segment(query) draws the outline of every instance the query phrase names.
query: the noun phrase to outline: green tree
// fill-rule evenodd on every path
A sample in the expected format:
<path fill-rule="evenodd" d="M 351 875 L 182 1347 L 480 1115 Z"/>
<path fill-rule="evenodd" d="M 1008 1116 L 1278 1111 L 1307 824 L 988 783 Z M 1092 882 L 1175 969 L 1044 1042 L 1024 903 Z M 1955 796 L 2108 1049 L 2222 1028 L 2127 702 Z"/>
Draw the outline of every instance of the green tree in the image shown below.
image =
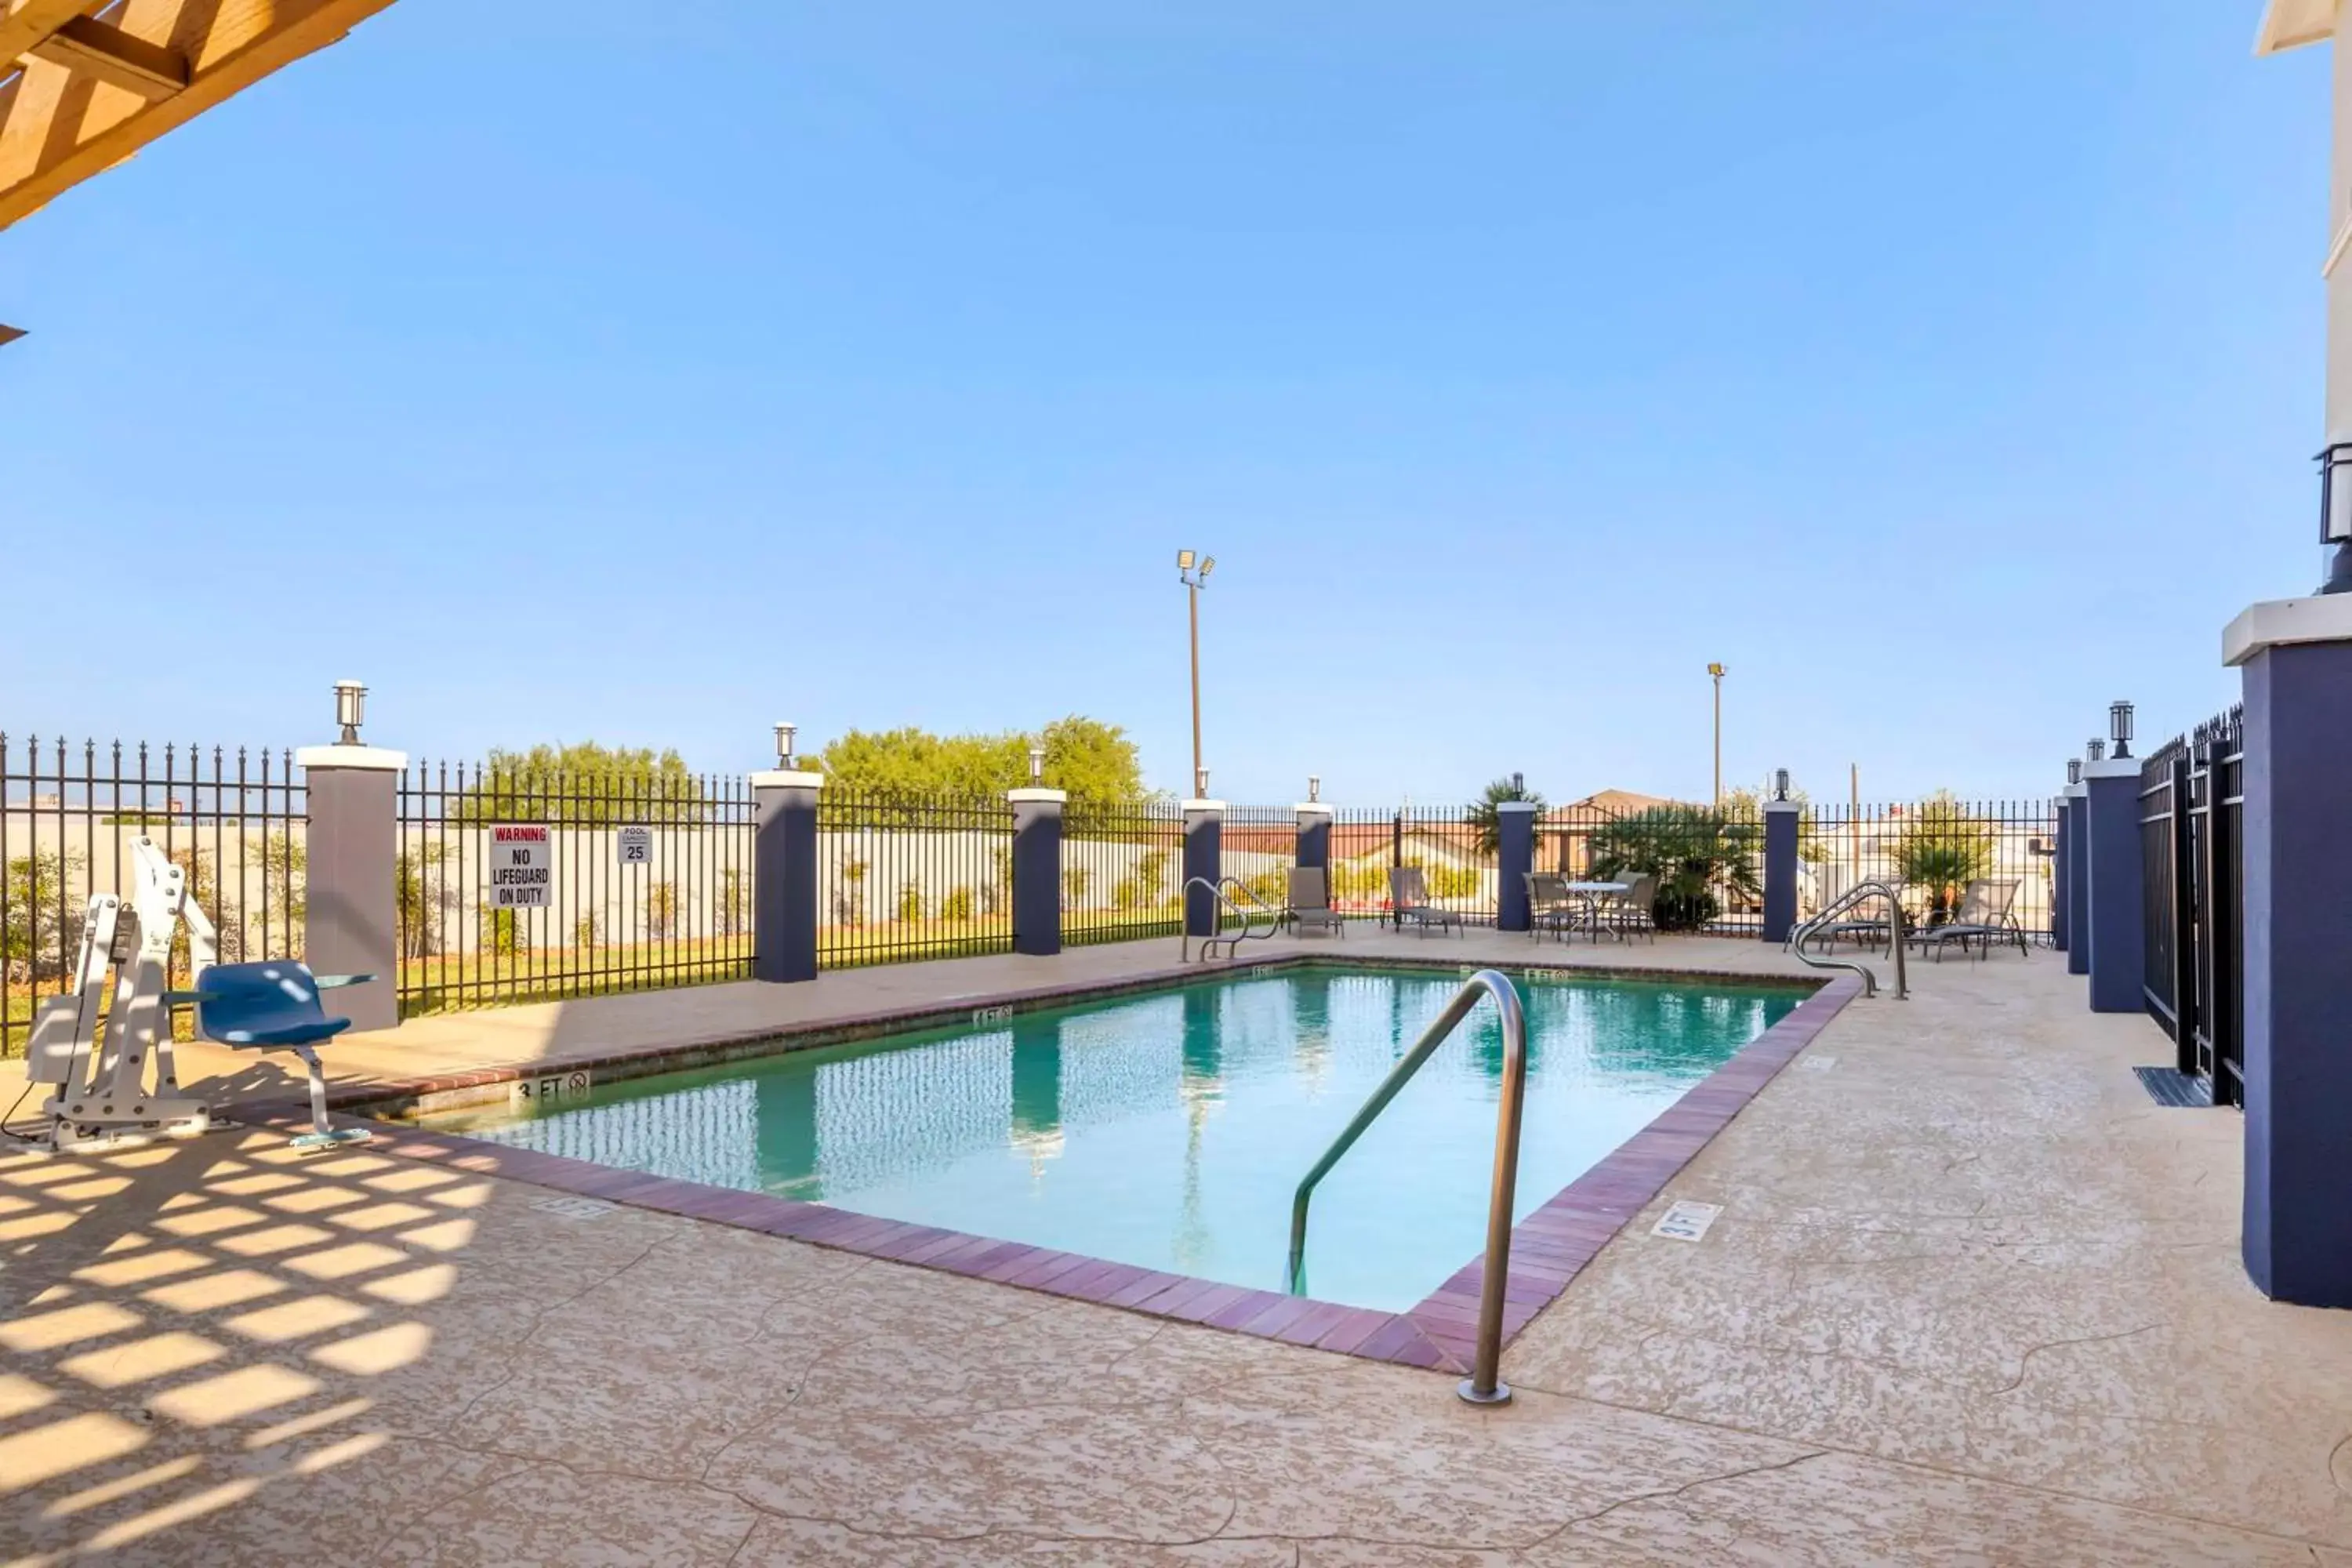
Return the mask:
<path fill-rule="evenodd" d="M 1897 871 L 1906 883 L 1927 892 L 1930 925 L 1945 922 L 1959 900 L 1967 883 L 1982 876 L 1994 858 L 1994 832 L 1947 788 L 1916 804 L 1906 816 L 1894 854 Z"/>
<path fill-rule="evenodd" d="M 1725 814 L 1702 806 L 1671 804 L 1644 809 L 1598 827 L 1591 838 L 1592 869 L 1597 879 L 1621 879 L 1625 874 L 1652 875 L 1659 879 L 1651 915 L 1660 931 L 1702 930 L 1719 911 L 1718 889 L 1729 889 L 1752 897 L 1761 897 L 1756 860 L 1761 842 L 1760 826 L 1729 819 Z"/>
<path fill-rule="evenodd" d="M 855 794 L 992 797 L 1028 783 L 1030 735 L 1021 732 L 937 735 L 918 727 L 880 731 L 852 731 L 827 744 L 811 759 L 835 786 Z M 1073 714 L 1047 724 L 1035 737 L 1045 750 L 1044 774 L 1046 785 L 1066 791 L 1073 805 L 1129 801 L 1143 797 L 1139 752 L 1122 728 Z"/>
<path fill-rule="evenodd" d="M 9 979 L 38 981 L 69 977 L 79 952 L 85 918 L 84 901 L 67 897 L 65 889 L 85 864 L 79 851 L 39 850 L 7 860 L 5 871 L 7 893 L 5 924 L 0 926 L 0 956 Z"/>
<path fill-rule="evenodd" d="M 451 821 L 543 823 L 594 826 L 645 821 L 690 824 L 700 820 L 704 797 L 700 779 L 689 773 L 676 751 L 605 747 L 592 741 L 578 743 L 534 746 L 525 752 L 493 749 L 475 779 L 446 808 Z"/>
<path fill-rule="evenodd" d="M 1505 802 L 1526 802 L 1534 804 L 1536 816 L 1539 818 L 1546 808 L 1546 802 L 1540 795 L 1508 777 L 1492 781 L 1467 810 L 1467 820 L 1472 826 L 1475 842 L 1482 853 L 1491 855 L 1498 851 L 1500 806 Z"/>

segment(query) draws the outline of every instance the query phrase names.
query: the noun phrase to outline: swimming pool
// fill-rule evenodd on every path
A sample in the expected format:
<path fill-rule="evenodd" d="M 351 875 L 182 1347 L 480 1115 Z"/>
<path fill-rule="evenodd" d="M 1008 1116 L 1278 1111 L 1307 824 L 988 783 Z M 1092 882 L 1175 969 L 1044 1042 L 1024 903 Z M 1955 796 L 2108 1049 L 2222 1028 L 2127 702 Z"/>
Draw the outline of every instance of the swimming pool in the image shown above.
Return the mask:
<path fill-rule="evenodd" d="M 1290 1201 L 1297 1181 L 1463 983 L 1453 972 L 1346 969 L 1318 964 L 1018 1013 L 1009 1017 L 595 1086 L 585 1098 L 535 1113 L 474 1110 L 425 1115 L 422 1126 L 611 1166 L 777 1195 L 1252 1288 L 1283 1290 Z M 1806 990 L 1679 977 L 1670 982 L 1527 972 L 1514 975 L 1527 1002 L 1529 1062 L 1516 1219 L 1582 1173 L 1803 999 Z M 1305 1283 L 1318 1299 L 1391 1311 L 1409 1309 L 1482 1248 L 1503 1047 L 1492 1004 L 1483 1004 L 1318 1189 Z"/>

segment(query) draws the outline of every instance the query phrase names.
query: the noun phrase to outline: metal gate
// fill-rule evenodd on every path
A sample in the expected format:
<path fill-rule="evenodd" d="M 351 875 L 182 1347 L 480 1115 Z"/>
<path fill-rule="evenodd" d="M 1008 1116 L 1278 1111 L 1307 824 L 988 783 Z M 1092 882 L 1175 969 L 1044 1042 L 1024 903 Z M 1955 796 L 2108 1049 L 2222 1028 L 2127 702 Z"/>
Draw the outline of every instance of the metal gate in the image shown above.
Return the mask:
<path fill-rule="evenodd" d="M 2178 1068 L 2210 1084 L 2214 1104 L 2242 1104 L 2242 709 L 2234 709 L 2156 750 L 2143 764 L 2139 796 L 2144 880 L 2144 999 L 2147 1011 L 2175 1043 Z"/>

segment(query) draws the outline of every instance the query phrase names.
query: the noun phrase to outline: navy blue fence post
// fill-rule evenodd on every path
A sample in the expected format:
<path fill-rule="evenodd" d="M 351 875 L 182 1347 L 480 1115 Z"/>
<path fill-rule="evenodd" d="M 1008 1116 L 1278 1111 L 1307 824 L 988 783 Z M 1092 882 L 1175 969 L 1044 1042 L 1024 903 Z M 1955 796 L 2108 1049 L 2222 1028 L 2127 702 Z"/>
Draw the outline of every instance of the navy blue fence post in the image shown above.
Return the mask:
<path fill-rule="evenodd" d="M 1496 930 L 1524 933 L 1531 929 L 1531 911 L 1527 879 L 1534 868 L 1535 826 L 1538 808 L 1536 803 L 1528 801 L 1504 801 L 1496 804 L 1497 899 Z"/>
<path fill-rule="evenodd" d="M 2092 939 L 2088 890 L 2086 805 L 2084 784 L 2068 784 L 2064 793 L 2065 840 L 2068 857 L 2068 921 L 2070 943 L 2067 952 L 2067 973 L 2088 976 Z"/>
<path fill-rule="evenodd" d="M 2089 912 L 2089 1004 L 2094 1012 L 2142 1012 L 2145 1008 L 2145 866 L 2140 804 L 2142 771 L 2138 759 L 2124 758 L 2086 763 L 2084 769 L 2086 891 Z"/>
<path fill-rule="evenodd" d="M 1329 882 L 1330 851 L 1334 807 L 1312 800 L 1296 805 L 1297 828 L 1294 862 L 1299 869 L 1319 869 L 1325 871 L 1327 897 L 1331 896 Z"/>
<path fill-rule="evenodd" d="M 2242 668 L 2244 685 L 2242 833 L 2242 886 L 2244 1155 L 2243 1259 L 2254 1284 L 2273 1299 L 2310 1306 L 2352 1308 L 2352 987 L 2343 984 L 2347 952 L 2352 952 L 2352 832 L 2347 832 L 2346 789 L 2352 773 L 2352 595 L 2253 605 L 2224 634 L 2225 659 Z"/>
<path fill-rule="evenodd" d="M 760 981 L 782 983 L 814 981 L 818 972 L 817 806 L 824 775 L 811 772 L 777 770 L 752 773 L 750 781 L 753 795 L 753 977 Z"/>
<path fill-rule="evenodd" d="M 1061 952 L 1062 849 L 1066 791 L 1030 786 L 1008 793 L 1013 814 L 1012 889 L 1013 951 L 1020 953 L 1048 956 Z"/>
<path fill-rule="evenodd" d="M 2069 900 L 2071 889 L 2067 801 L 2063 795 L 2053 800 L 2054 826 L 2052 864 L 2053 880 L 2050 921 L 2053 947 L 2060 952 L 2069 952 Z"/>
<path fill-rule="evenodd" d="M 1761 940 L 1773 943 L 1786 942 L 1795 923 L 1798 910 L 1799 839 L 1802 807 L 1797 801 L 1769 801 L 1763 805 L 1765 876 Z"/>
<path fill-rule="evenodd" d="M 1196 877 L 1213 888 L 1222 879 L 1222 824 L 1225 802 L 1195 798 L 1182 803 L 1185 933 L 1194 938 L 1216 935 L 1220 928 L 1218 897 L 1208 889 L 1192 885 Z"/>

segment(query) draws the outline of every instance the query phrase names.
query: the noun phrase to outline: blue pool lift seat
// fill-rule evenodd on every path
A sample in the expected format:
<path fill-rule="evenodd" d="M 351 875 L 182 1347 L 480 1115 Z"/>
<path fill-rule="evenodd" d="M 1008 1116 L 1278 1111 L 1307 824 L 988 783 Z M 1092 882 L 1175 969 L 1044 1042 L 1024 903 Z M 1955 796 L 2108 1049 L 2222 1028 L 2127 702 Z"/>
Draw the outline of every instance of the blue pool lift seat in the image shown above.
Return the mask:
<path fill-rule="evenodd" d="M 327 1016 L 320 995 L 323 991 L 373 981 L 373 975 L 315 975 L 305 964 L 289 960 L 207 965 L 196 974 L 194 990 L 170 994 L 170 1001 L 195 1005 L 198 1032 L 207 1040 L 236 1049 L 290 1050 L 307 1066 L 313 1130 L 290 1141 L 295 1147 L 316 1147 L 364 1141 L 371 1135 L 362 1128 L 334 1129 L 328 1120 L 322 1067 L 314 1047 L 349 1029 L 351 1019 Z"/>

